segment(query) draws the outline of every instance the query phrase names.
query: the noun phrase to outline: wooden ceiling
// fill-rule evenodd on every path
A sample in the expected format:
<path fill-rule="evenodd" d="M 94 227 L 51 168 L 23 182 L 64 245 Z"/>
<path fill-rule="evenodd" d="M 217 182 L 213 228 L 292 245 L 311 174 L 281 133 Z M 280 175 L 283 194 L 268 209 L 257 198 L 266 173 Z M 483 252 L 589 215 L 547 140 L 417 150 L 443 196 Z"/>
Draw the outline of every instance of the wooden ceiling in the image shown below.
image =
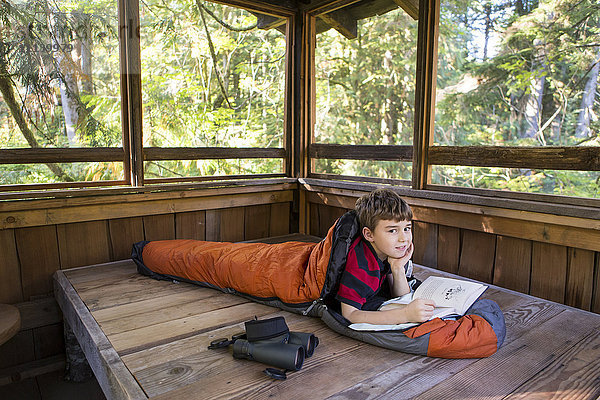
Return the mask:
<path fill-rule="evenodd" d="M 418 18 L 418 0 L 384 0 L 334 1 L 312 0 L 301 1 L 279 0 L 269 0 L 270 4 L 281 6 L 296 11 L 310 11 L 325 8 L 325 12 L 316 14 L 317 18 L 316 29 L 317 34 L 324 32 L 330 29 L 334 29 L 344 36 L 349 39 L 353 39 L 357 37 L 357 23 L 359 20 L 386 13 L 396 9 L 401 8 L 415 20 Z M 284 31 L 285 19 L 258 13 L 254 13 L 258 18 L 258 27 L 262 29 L 278 29 Z"/>

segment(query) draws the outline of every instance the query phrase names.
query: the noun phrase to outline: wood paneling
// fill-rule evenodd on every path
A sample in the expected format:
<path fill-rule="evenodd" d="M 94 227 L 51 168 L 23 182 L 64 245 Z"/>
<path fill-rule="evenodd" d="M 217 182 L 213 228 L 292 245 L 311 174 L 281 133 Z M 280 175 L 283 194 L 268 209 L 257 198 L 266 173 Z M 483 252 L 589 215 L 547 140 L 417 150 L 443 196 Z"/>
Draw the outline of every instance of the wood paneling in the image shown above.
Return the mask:
<path fill-rule="evenodd" d="M 35 353 L 36 359 L 41 359 L 62 353 L 64 348 L 63 329 L 63 322 L 33 329 L 34 343 Z"/>
<path fill-rule="evenodd" d="M 565 304 L 587 310 L 591 310 L 594 273 L 595 253 L 587 250 L 568 248 L 568 270 L 566 292 Z"/>
<path fill-rule="evenodd" d="M 491 283 L 493 275 L 496 236 L 491 234 L 465 230 L 462 233 L 462 245 L 458 273 L 463 276 L 485 282 Z"/>
<path fill-rule="evenodd" d="M 33 330 L 29 330 L 21 331 L 8 341 L 0 346 L 0 369 L 28 362 L 35 360 Z"/>
<path fill-rule="evenodd" d="M 460 228 L 438 225 L 438 237 L 437 260 L 437 268 L 444 271 L 456 274 L 458 272 L 460 255 Z"/>
<path fill-rule="evenodd" d="M 533 242 L 532 257 L 532 266 L 530 290 L 531 295 L 558 302 L 564 304 L 567 272 L 567 247 L 547 244 L 545 243 Z"/>
<path fill-rule="evenodd" d="M 220 210 L 207 210 L 206 213 L 206 233 L 205 233 L 207 241 L 220 241 L 220 234 L 221 230 L 220 219 Z"/>
<path fill-rule="evenodd" d="M 106 262 L 110 261 L 110 247 L 107 221 L 97 221 L 57 225 L 58 242 L 61 266 L 64 269 Z"/>
<path fill-rule="evenodd" d="M 278 236 L 285 235 L 291 233 L 290 230 L 290 205 L 289 201 L 284 203 L 277 203 L 271 204 L 270 209 L 270 226 L 269 228 L 270 236 Z"/>
<path fill-rule="evenodd" d="M 438 251 L 438 224 L 430 224 L 417 221 L 413 221 L 413 237 L 414 249 L 413 258 L 416 263 L 437 269 Z"/>
<path fill-rule="evenodd" d="M 249 240 L 267 237 L 269 236 L 271 209 L 270 205 L 257 205 L 244 208 L 244 218 L 245 224 L 244 240 Z"/>
<path fill-rule="evenodd" d="M 227 209 L 220 210 L 221 241 L 232 242 L 244 241 L 245 224 L 244 221 L 245 212 L 244 214 L 244 208 L 229 208 Z"/>
<path fill-rule="evenodd" d="M 15 240 L 14 230 L 9 229 L 7 230 L 0 230 L 0 249 L 2 249 L 2 256 L 0 256 L 0 303 L 14 303 L 23 301 L 23 294 L 20 273 L 20 269 Z"/>
<path fill-rule="evenodd" d="M 592 312 L 600 313 L 600 253 L 596 253 L 595 262 L 594 282 L 593 287 L 592 308 Z"/>
<path fill-rule="evenodd" d="M 134 217 L 132 218 L 122 218 L 109 220 L 109 225 L 110 241 L 112 249 L 112 260 L 121 260 L 131 257 L 132 245 L 137 242 L 144 240 L 144 227 L 142 217 Z"/>
<path fill-rule="evenodd" d="M 319 223 L 319 228 L 317 236 L 321 237 L 325 237 L 328 231 L 338 218 L 348 211 L 344 208 L 321 205 L 318 205 Z"/>
<path fill-rule="evenodd" d="M 24 228 L 16 229 L 15 234 L 21 270 L 21 279 L 23 287 L 23 292 L 24 300 L 29 300 L 32 296 L 47 295 L 53 291 L 52 275 L 56 270 L 60 269 L 60 263 L 58 249 L 58 243 L 56 226 L 51 225 L 49 226 Z"/>
<path fill-rule="evenodd" d="M 158 240 L 167 240 L 175 238 L 175 219 L 173 214 L 163 214 L 161 215 L 151 215 L 143 217 L 144 232 L 145 240 L 151 241 Z"/>
<path fill-rule="evenodd" d="M 186 239 L 205 240 L 206 236 L 206 211 L 192 211 L 194 212 L 177 213 L 175 216 L 176 238 L 179 239 Z"/>
<path fill-rule="evenodd" d="M 532 246 L 531 241 L 498 235 L 496 243 L 496 254 L 494 272 L 493 284 L 514 290 L 524 293 L 528 293 L 531 269 L 531 258 Z"/>

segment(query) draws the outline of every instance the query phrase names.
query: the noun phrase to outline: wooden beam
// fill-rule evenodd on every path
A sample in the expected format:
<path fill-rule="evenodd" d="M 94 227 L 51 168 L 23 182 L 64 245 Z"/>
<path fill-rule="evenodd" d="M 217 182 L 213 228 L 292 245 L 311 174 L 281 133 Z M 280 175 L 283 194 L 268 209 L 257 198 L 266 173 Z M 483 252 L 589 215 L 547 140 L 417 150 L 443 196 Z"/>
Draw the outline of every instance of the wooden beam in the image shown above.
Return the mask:
<path fill-rule="evenodd" d="M 405 161 L 410 162 L 413 158 L 413 147 L 406 145 L 347 145 L 333 144 L 311 143 L 309 149 L 309 157 L 314 158 L 341 159 L 360 160 L 395 161 Z"/>
<path fill-rule="evenodd" d="M 600 171 L 600 147 L 589 147 L 585 146 L 575 147 L 515 147 L 493 146 L 432 146 L 428 148 L 429 156 L 429 163 L 437 165 L 451 165 L 512 168 L 549 169 L 565 170 Z"/>
<path fill-rule="evenodd" d="M 347 12 L 343 10 L 338 10 L 327 13 L 319 15 L 320 18 L 337 31 L 341 34 L 348 39 L 353 39 L 357 38 L 357 20 L 354 18 Z"/>
<path fill-rule="evenodd" d="M 395 3 L 404 10 L 407 14 L 413 18 L 413 19 L 418 20 L 419 16 L 419 1 L 417 0 L 394 0 Z"/>
<path fill-rule="evenodd" d="M 145 161 L 168 160 L 190 160 L 213 159 L 233 159 L 282 158 L 286 158 L 286 150 L 282 148 L 237 148 L 205 147 L 193 148 L 183 147 L 171 148 L 145 147 L 143 150 Z"/>
<path fill-rule="evenodd" d="M 27 148 L 5 149 L 0 149 L 0 164 L 22 164 L 45 163 L 95 162 L 123 162 L 125 158 L 125 154 L 123 148 L 97 147 L 99 148 L 45 148 L 37 149 Z"/>
<path fill-rule="evenodd" d="M 277 17 L 260 13 L 251 13 L 257 17 L 257 28 L 267 30 L 280 27 L 286 23 L 286 18 Z"/>
<path fill-rule="evenodd" d="M 429 164 L 429 148 L 433 143 L 437 70 L 437 56 L 440 4 L 440 0 L 424 0 L 420 1 L 419 13 L 417 55 L 415 102 L 415 116 L 413 144 L 414 148 L 413 161 L 413 188 L 422 190 L 426 188 L 431 176 L 431 168 Z"/>

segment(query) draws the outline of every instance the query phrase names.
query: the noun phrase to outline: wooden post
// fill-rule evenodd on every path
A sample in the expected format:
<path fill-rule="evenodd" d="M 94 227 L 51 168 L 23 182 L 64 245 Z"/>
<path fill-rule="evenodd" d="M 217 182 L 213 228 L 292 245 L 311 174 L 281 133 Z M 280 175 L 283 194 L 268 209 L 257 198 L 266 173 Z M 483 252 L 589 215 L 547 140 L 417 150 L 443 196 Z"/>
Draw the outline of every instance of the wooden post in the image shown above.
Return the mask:
<path fill-rule="evenodd" d="M 413 157 L 413 189 L 425 189 L 430 180 L 431 170 L 428 160 L 428 148 L 433 142 L 433 132 L 434 126 L 437 65 L 438 29 L 439 24 L 440 0 L 421 0 L 419 6 L 418 43 L 416 74 L 415 111 L 414 134 L 413 144 L 414 148 Z"/>

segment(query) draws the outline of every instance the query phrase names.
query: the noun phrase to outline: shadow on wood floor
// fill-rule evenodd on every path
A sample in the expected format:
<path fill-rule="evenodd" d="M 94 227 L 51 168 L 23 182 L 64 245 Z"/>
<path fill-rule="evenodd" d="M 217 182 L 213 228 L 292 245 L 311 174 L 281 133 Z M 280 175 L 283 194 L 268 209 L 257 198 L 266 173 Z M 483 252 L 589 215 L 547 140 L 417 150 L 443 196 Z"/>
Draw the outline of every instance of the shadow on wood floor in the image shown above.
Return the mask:
<path fill-rule="evenodd" d="M 64 380 L 64 371 L 56 371 L 7 385 L 0 386 L 0 399 L 5 400 L 83 400 L 104 400 L 106 399 L 100 387 L 94 378 L 81 383 Z"/>

